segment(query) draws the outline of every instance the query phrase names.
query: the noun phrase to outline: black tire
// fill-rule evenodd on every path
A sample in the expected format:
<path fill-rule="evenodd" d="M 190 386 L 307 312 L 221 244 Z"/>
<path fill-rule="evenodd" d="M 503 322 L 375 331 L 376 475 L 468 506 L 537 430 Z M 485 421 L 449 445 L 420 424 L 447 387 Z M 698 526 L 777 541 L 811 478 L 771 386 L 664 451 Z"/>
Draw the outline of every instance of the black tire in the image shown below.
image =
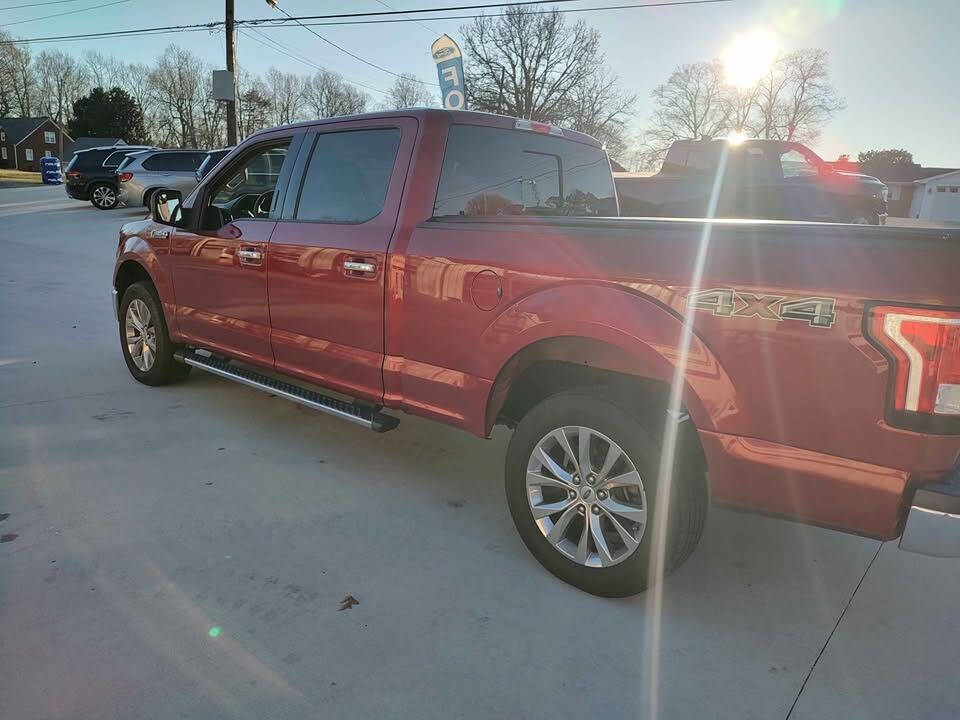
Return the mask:
<path fill-rule="evenodd" d="M 102 210 L 109 210 L 115 208 L 119 203 L 118 193 L 116 187 L 109 183 L 95 183 L 89 188 L 90 202 L 96 208 Z"/>
<path fill-rule="evenodd" d="M 662 519 L 656 514 L 657 482 L 664 414 L 658 413 L 646 419 L 641 415 L 627 410 L 624 403 L 604 394 L 602 390 L 579 389 L 551 396 L 530 410 L 519 423 L 509 443 L 506 461 L 505 483 L 508 504 L 516 527 L 523 541 L 537 560 L 558 578 L 591 594 L 606 597 L 624 597 L 642 592 L 657 580 L 651 576 L 653 538 Z M 618 444 L 632 461 L 643 481 L 648 517 L 639 546 L 625 559 L 610 567 L 587 567 L 564 555 L 544 536 L 533 517 L 527 495 L 526 476 L 529 459 L 537 444 L 550 432 L 563 426 L 584 426 L 600 432 Z M 664 573 L 668 573 L 684 562 L 697 546 L 705 527 L 708 503 L 707 487 L 699 452 L 689 447 L 689 437 L 685 427 L 678 437 L 664 555 Z"/>
<path fill-rule="evenodd" d="M 158 386 L 177 382 L 186 378 L 192 367 L 174 360 L 173 354 L 176 348 L 170 339 L 159 300 L 151 283 L 140 281 L 129 286 L 122 297 L 119 309 L 119 329 L 122 353 L 130 373 L 138 381 L 149 386 Z M 140 300 L 147 308 L 154 323 L 154 334 L 156 350 L 152 365 L 145 370 L 138 367 L 129 349 L 126 332 L 126 320 L 129 307 L 134 300 Z"/>

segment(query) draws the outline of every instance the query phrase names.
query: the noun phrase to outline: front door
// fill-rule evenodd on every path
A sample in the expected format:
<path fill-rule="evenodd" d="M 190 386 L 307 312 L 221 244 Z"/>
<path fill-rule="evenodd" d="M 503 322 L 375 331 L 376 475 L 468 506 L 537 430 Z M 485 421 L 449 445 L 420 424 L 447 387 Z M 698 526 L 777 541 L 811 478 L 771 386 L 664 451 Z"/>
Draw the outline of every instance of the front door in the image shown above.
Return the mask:
<path fill-rule="evenodd" d="M 407 167 L 417 126 L 415 119 L 384 119 L 325 124 L 307 136 L 299 156 L 307 158 L 301 186 L 289 189 L 282 219 L 270 240 L 268 273 L 272 342 L 276 369 L 357 397 L 379 401 L 383 392 L 384 294 L 386 254 L 397 220 Z"/>
<path fill-rule="evenodd" d="M 171 243 L 171 260 L 177 305 L 177 319 L 180 332 L 188 343 L 266 366 L 273 366 L 267 298 L 267 252 L 269 239 L 277 224 L 279 197 L 278 187 L 291 143 L 291 137 L 276 137 L 250 148 L 210 181 L 196 199 L 198 205 L 191 214 L 194 221 L 189 229 L 173 231 Z"/>

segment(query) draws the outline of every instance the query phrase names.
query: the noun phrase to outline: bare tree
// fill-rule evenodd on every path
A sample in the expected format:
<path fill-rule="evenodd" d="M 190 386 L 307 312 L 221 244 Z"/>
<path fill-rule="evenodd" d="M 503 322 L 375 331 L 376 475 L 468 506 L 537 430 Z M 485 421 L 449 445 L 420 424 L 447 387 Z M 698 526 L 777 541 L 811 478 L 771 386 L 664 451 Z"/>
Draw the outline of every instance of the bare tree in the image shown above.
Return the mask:
<path fill-rule="evenodd" d="M 39 91 L 39 108 L 42 113 L 55 119 L 58 124 L 65 124 L 69 118 L 75 100 L 84 95 L 86 91 L 86 72 L 79 62 L 61 50 L 42 51 L 35 60 L 35 69 Z"/>
<path fill-rule="evenodd" d="M 567 114 L 568 100 L 574 89 L 582 85 L 602 60 L 599 51 L 599 34 L 581 21 L 569 26 L 565 23 L 564 16 L 557 11 L 541 14 L 523 6 L 515 6 L 496 16 L 479 16 L 470 25 L 460 28 L 465 40 L 468 61 L 466 82 L 469 105 L 475 109 L 548 122 L 561 122 Z"/>
<path fill-rule="evenodd" d="M 205 77 L 210 71 L 202 61 L 191 53 L 175 45 L 169 45 L 150 73 L 150 83 L 157 110 L 157 131 L 166 143 L 184 147 L 198 147 L 198 116 L 206 97 Z"/>
<path fill-rule="evenodd" d="M 277 125 L 290 124 L 298 119 L 303 99 L 303 80 L 295 74 L 283 72 L 272 66 L 268 71 L 265 80 L 270 93 L 272 121 Z"/>
<path fill-rule="evenodd" d="M 150 139 L 158 139 L 160 135 L 157 113 L 157 104 L 150 76 L 150 67 L 143 63 L 122 64 L 118 73 L 119 85 L 137 102 L 143 112 L 145 128 Z"/>
<path fill-rule="evenodd" d="M 718 61 L 682 65 L 674 70 L 667 82 L 655 88 L 651 94 L 655 105 L 650 127 L 645 135 L 647 164 L 656 164 L 656 158 L 661 159 L 674 141 L 684 139 L 709 139 L 725 133 L 730 126 L 724 99 L 724 86 L 722 69 Z"/>
<path fill-rule="evenodd" d="M 120 84 L 123 71 L 123 63 L 117 60 L 112 56 L 106 56 L 97 50 L 88 50 L 83 53 L 83 62 L 91 82 L 91 87 L 111 88 Z"/>
<path fill-rule="evenodd" d="M 837 113 L 846 107 L 845 100 L 840 96 L 829 82 L 828 69 L 828 53 L 821 49 L 805 49 L 789 54 L 786 59 L 787 74 L 791 91 L 786 99 L 783 115 L 784 121 L 783 136 L 785 140 L 804 142 L 811 141 L 818 136 L 823 125 Z"/>
<path fill-rule="evenodd" d="M 251 133 L 266 127 L 270 124 L 271 104 L 268 88 L 260 77 L 251 77 L 246 71 L 241 70 L 238 76 L 238 133 L 240 137 L 245 137 Z"/>
<path fill-rule="evenodd" d="M 33 71 L 30 54 L 27 48 L 11 44 L 12 38 L 8 33 L 0 31 L 0 68 L 0 106 L 4 115 L 11 114 L 22 116 L 31 116 L 35 108 L 36 81 Z"/>
<path fill-rule="evenodd" d="M 344 81 L 339 74 L 324 70 L 307 79 L 304 83 L 304 103 L 312 117 L 321 118 L 339 116 L 364 112 L 370 99 L 366 94 Z"/>
<path fill-rule="evenodd" d="M 637 96 L 620 91 L 617 76 L 607 70 L 598 70 L 586 76 L 580 84 L 573 88 L 568 99 L 562 123 L 579 131 L 589 134 L 602 142 L 611 156 L 620 159 L 627 153 L 626 122 Z"/>
<path fill-rule="evenodd" d="M 729 130 L 735 132 L 742 133 L 746 131 L 752 119 L 755 115 L 760 88 L 759 83 L 753 87 L 745 88 L 730 85 L 724 88 L 721 97 L 721 102 Z"/>
<path fill-rule="evenodd" d="M 414 107 L 422 107 L 432 105 L 433 97 L 427 86 L 412 74 L 402 73 L 389 89 L 387 96 L 380 106 L 382 110 L 390 110 Z"/>

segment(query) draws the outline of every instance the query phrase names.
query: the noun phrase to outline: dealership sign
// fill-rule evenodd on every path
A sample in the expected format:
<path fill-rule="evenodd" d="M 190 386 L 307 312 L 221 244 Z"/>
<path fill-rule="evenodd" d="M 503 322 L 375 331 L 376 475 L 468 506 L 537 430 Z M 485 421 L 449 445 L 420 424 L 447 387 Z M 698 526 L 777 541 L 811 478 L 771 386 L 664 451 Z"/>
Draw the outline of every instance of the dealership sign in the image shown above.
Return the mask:
<path fill-rule="evenodd" d="M 465 82 L 463 71 L 462 54 L 456 42 L 451 38 L 444 34 L 432 44 L 431 53 L 436 63 L 444 109 L 467 110 Z"/>

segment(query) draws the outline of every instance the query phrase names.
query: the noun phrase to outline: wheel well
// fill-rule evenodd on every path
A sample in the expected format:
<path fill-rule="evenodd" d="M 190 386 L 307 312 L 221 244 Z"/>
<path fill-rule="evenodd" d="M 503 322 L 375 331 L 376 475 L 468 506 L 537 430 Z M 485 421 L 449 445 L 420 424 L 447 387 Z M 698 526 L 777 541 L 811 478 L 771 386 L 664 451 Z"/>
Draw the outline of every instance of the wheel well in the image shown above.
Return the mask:
<path fill-rule="evenodd" d="M 560 360 L 541 360 L 531 364 L 514 379 L 496 418 L 496 423 L 514 427 L 527 412 L 549 396 L 565 391 L 580 388 L 589 388 L 615 402 L 658 437 L 664 430 L 670 392 L 669 383 L 651 378 Z M 681 405 L 679 419 L 681 429 L 678 438 L 678 452 L 686 454 L 705 472 L 707 468 L 705 454 L 696 428 L 686 409 Z"/>
<path fill-rule="evenodd" d="M 153 281 L 145 268 L 139 263 L 133 260 L 128 260 L 121 264 L 116 274 L 115 281 L 115 287 L 121 299 L 129 286 L 137 282 L 146 281 L 153 287 Z"/>

